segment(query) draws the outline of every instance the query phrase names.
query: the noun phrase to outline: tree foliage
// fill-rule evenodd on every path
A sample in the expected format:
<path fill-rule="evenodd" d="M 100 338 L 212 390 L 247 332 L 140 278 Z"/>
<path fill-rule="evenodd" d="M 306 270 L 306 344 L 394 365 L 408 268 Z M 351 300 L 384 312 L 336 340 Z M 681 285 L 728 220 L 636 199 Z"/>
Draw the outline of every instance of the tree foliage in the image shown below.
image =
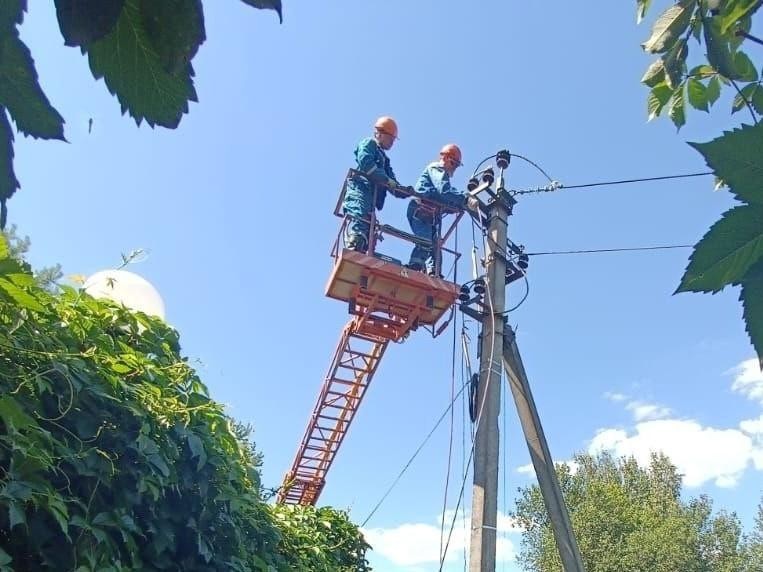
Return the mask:
<path fill-rule="evenodd" d="M 97 79 L 103 79 L 108 89 L 119 101 L 123 113 L 129 113 L 139 126 L 141 122 L 175 129 L 188 109 L 188 102 L 198 100 L 193 81 L 194 72 L 191 61 L 206 38 L 202 0 L 54 0 L 61 33 L 67 46 L 77 47 L 87 56 L 92 74 Z M 19 28 L 27 8 L 27 0 L 3 0 L 0 5 L 0 230 L 5 228 L 7 215 L 6 202 L 20 186 L 13 169 L 13 133 L 8 117 L 13 120 L 17 131 L 35 138 L 64 140 L 64 119 L 48 100 L 40 85 L 31 52 L 20 38 Z M 242 0 L 251 7 L 276 10 L 281 19 L 281 0 Z"/>
<path fill-rule="evenodd" d="M 659 16 L 653 25 L 650 37 L 642 46 L 647 52 L 660 55 L 648 68 L 641 81 L 650 88 L 647 105 L 650 120 L 666 111 L 679 130 L 686 122 L 686 101 L 693 108 L 707 112 L 719 98 L 723 87 L 731 86 L 736 92 L 731 108 L 732 114 L 744 108 L 750 113 L 754 124 L 741 126 L 708 143 L 690 143 L 705 159 L 716 175 L 742 204 L 724 213 L 695 247 L 677 292 L 717 292 L 729 285 L 739 285 L 746 329 L 763 369 L 763 127 L 757 120 L 763 112 L 763 79 L 750 58 L 741 48 L 746 39 L 760 40 L 750 35 L 753 14 L 763 5 L 759 0 L 680 0 Z M 704 60 L 689 70 L 688 61 L 692 37 L 705 48 Z M 637 0 L 637 18 L 641 20 L 651 4 L 651 0 Z"/>
<path fill-rule="evenodd" d="M 0 571 L 118 571 L 125 570 L 277 572 L 291 570 L 366 571 L 366 542 L 344 513 L 327 508 L 273 507 L 264 502 L 259 475 L 259 456 L 247 438 L 247 431 L 225 415 L 222 406 L 212 400 L 201 380 L 180 355 L 178 333 L 161 321 L 91 297 L 66 286 L 56 295 L 39 287 L 23 263 L 11 257 L 6 241 L 0 237 Z"/>
<path fill-rule="evenodd" d="M 633 458 L 618 460 L 607 454 L 597 456 L 581 455 L 576 457 L 578 470 L 573 474 L 567 465 L 560 465 L 557 469 L 561 485 L 587 572 L 731 572 L 751 572 L 763 565 L 763 560 L 753 554 L 755 540 L 742 537 L 741 524 L 735 514 L 721 511 L 713 516 L 711 500 L 705 496 L 687 501 L 681 499 L 681 476 L 665 456 L 654 455 L 648 467 L 640 467 Z M 516 517 L 524 529 L 520 560 L 525 570 L 536 572 L 563 572 L 547 515 L 538 486 L 533 485 L 520 490 L 516 505 Z"/>

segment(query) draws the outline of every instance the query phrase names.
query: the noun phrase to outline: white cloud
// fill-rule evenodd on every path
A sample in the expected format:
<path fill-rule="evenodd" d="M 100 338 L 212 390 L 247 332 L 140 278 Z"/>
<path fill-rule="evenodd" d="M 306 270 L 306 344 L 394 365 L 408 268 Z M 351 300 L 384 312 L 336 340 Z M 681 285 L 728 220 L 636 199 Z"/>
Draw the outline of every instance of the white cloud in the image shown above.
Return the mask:
<path fill-rule="evenodd" d="M 441 528 L 440 519 L 435 523 L 405 523 L 392 528 L 375 528 L 363 529 L 362 532 L 374 551 L 398 566 L 413 566 L 440 562 L 440 540 Z M 504 535 L 522 531 L 512 518 L 499 512 L 497 523 L 498 536 L 496 557 L 498 562 L 509 562 L 514 560 L 517 553 L 514 543 Z M 456 518 L 445 562 L 453 562 L 463 559 L 463 554 L 470 541 L 471 516 L 467 513 L 464 518 L 460 513 Z M 454 515 L 453 510 L 445 513 L 445 540 Z"/>
<path fill-rule="evenodd" d="M 520 474 L 526 475 L 530 477 L 536 477 L 534 466 L 530 463 L 528 464 L 517 467 L 516 472 Z M 568 466 L 569 470 L 572 475 L 576 474 L 579 468 L 579 464 L 573 460 L 566 461 L 560 462 L 555 462 L 556 465 L 564 464 Z"/>
<path fill-rule="evenodd" d="M 528 463 L 528 464 L 517 467 L 516 471 L 517 473 L 529 476 L 534 476 L 535 474 L 534 468 L 532 464 L 533 463 Z"/>
<path fill-rule="evenodd" d="M 603 450 L 608 450 L 619 456 L 634 456 L 641 465 L 649 464 L 651 452 L 664 452 L 684 476 L 684 483 L 689 487 L 698 487 L 710 480 L 720 487 L 734 487 L 750 462 L 754 463 L 757 468 L 761 468 L 757 461 L 763 461 L 763 449 L 757 447 L 751 436 L 740 430 L 704 427 L 692 420 L 660 419 L 638 423 L 631 434 L 621 429 L 604 429 L 599 431 L 590 443 L 589 451 L 594 454 Z"/>
<path fill-rule="evenodd" d="M 752 400 L 759 401 L 763 406 L 763 373 L 760 368 L 757 358 L 752 358 L 743 362 L 728 372 L 734 375 L 734 381 L 732 385 L 732 390 L 741 394 Z"/>
<path fill-rule="evenodd" d="M 604 392 L 604 398 L 610 401 L 615 402 L 620 402 L 624 401 L 628 399 L 627 395 L 621 393 L 613 392 Z"/>
<path fill-rule="evenodd" d="M 634 414 L 634 418 L 637 422 L 649 420 L 663 419 L 670 416 L 672 412 L 670 408 L 658 404 L 654 404 L 635 400 L 629 402 L 625 407 Z"/>

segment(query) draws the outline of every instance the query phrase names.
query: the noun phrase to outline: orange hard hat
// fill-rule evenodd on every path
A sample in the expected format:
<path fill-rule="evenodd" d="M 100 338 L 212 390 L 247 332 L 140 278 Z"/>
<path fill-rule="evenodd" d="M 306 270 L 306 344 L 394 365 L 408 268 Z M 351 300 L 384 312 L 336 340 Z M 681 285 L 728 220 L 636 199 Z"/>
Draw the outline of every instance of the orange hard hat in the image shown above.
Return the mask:
<path fill-rule="evenodd" d="M 453 144 L 446 144 L 440 151 L 440 156 L 449 158 L 454 161 L 459 165 L 461 165 L 462 156 L 461 151 L 457 145 Z"/>
<path fill-rule="evenodd" d="M 397 138 L 398 132 L 398 128 L 396 123 L 394 119 L 387 116 L 382 117 L 378 118 L 374 126 L 376 130 L 387 134 L 393 136 L 391 137 Z"/>

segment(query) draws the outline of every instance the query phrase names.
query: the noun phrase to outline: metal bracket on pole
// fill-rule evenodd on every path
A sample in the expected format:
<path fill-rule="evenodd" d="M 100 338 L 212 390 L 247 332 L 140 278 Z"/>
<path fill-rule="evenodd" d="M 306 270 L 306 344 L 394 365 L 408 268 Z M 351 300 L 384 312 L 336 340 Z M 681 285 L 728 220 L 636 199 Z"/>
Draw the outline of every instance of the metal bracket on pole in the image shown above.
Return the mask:
<path fill-rule="evenodd" d="M 503 340 L 503 363 L 531 458 L 551 524 L 557 546 L 565 572 L 585 572 L 584 566 L 551 456 L 517 345 L 515 332 L 507 323 Z"/>

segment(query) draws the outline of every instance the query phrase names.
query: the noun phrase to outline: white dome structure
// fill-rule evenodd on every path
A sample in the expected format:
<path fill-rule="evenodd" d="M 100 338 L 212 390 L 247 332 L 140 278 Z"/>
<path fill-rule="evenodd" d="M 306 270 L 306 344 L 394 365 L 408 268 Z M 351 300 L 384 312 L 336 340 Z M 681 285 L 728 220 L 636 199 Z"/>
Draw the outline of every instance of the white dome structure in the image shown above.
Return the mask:
<path fill-rule="evenodd" d="M 83 287 L 87 293 L 96 298 L 106 298 L 121 304 L 134 311 L 138 311 L 164 319 L 165 315 L 165 308 L 163 300 L 156 289 L 146 280 L 140 276 L 131 272 L 123 270 L 104 270 L 91 275 L 85 282 Z"/>

